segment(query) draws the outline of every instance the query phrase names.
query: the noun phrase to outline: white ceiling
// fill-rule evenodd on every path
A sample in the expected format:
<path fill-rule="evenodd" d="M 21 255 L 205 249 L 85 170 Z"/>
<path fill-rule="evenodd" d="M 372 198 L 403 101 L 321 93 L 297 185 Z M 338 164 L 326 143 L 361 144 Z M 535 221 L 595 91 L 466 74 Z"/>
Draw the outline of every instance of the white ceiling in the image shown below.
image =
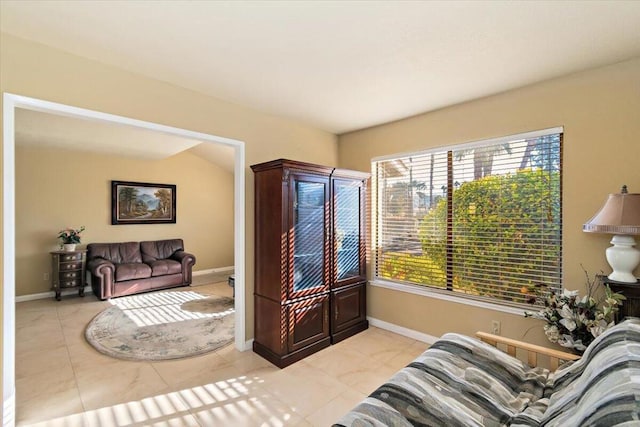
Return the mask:
<path fill-rule="evenodd" d="M 559 76 L 640 56 L 640 1 L 116 1 L 0 1 L 0 27 L 2 31 L 265 112 L 296 119 L 336 134 L 360 129 Z"/>
<path fill-rule="evenodd" d="M 234 148 L 221 144 L 205 143 L 201 141 L 130 126 L 121 125 L 18 108 L 15 117 L 15 140 L 17 145 L 24 146 L 51 147 L 136 158 L 146 160 L 157 160 L 166 158 L 187 150 L 230 172 L 234 170 Z"/>
<path fill-rule="evenodd" d="M 17 109 L 15 119 L 15 137 L 18 144 L 26 146 L 39 146 L 91 151 L 105 154 L 120 155 L 125 152 L 131 157 L 148 160 L 164 159 L 199 144 L 199 141 L 127 126 L 120 126 L 105 122 L 86 120 L 23 109 Z"/>

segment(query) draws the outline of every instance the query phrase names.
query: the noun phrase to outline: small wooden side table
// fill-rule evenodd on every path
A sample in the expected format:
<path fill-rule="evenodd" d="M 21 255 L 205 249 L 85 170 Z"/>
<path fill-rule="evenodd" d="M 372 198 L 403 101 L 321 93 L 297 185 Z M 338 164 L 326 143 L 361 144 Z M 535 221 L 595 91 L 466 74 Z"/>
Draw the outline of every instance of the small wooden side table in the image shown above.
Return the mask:
<path fill-rule="evenodd" d="M 66 289 L 78 288 L 80 297 L 84 297 L 86 262 L 86 250 L 77 250 L 75 251 L 53 251 L 49 253 L 52 255 L 52 272 L 51 276 L 52 284 L 52 288 L 55 292 L 55 297 L 58 302 L 61 298 L 61 290 Z"/>
<path fill-rule="evenodd" d="M 640 279 L 635 283 L 626 283 L 613 281 L 602 275 L 602 283 L 609 286 L 614 292 L 620 293 L 626 297 L 626 298 L 618 313 L 618 319 L 621 320 L 628 316 L 640 317 Z"/>

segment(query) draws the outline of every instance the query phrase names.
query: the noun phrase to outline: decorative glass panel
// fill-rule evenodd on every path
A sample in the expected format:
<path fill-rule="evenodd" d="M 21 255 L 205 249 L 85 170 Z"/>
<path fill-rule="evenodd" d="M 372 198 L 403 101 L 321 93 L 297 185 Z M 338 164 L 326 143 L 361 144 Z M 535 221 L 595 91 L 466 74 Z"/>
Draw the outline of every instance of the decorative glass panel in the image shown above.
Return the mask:
<path fill-rule="evenodd" d="M 360 273 L 360 258 L 359 254 L 360 242 L 360 188 L 357 184 L 351 185 L 337 184 L 335 190 L 335 233 L 337 280 L 341 280 L 349 277 L 358 276 Z"/>
<path fill-rule="evenodd" d="M 323 183 L 299 181 L 295 181 L 294 206 L 294 227 L 293 231 L 294 241 L 294 278 L 293 291 L 296 292 L 320 286 L 324 284 L 323 275 L 325 224 L 325 190 L 327 186 Z"/>

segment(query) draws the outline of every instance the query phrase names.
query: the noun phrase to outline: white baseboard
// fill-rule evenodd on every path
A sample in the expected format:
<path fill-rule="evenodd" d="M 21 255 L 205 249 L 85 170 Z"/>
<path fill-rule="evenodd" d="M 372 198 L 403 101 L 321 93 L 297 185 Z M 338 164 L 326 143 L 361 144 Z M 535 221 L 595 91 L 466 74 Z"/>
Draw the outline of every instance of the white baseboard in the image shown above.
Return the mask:
<path fill-rule="evenodd" d="M 42 299 L 53 298 L 55 297 L 55 291 L 50 291 L 48 292 L 18 296 L 14 297 L 16 302 L 22 302 Z M 74 289 L 62 290 L 61 295 L 63 296 L 75 294 L 78 295 L 78 289 L 76 288 Z M 85 286 L 85 295 L 92 294 L 92 290 L 90 286 Z"/>
<path fill-rule="evenodd" d="M 225 266 L 227 267 L 222 267 L 209 269 L 194 271 L 192 272 L 192 276 L 198 276 L 210 274 L 215 274 L 220 273 L 231 272 L 235 270 L 234 266 Z"/>
<path fill-rule="evenodd" d="M 367 317 L 370 324 L 372 326 L 387 330 L 425 343 L 432 344 L 436 342 L 439 338 L 431 335 L 400 326 L 371 317 Z M 254 338 L 245 342 L 243 351 L 252 350 Z"/>
<path fill-rule="evenodd" d="M 439 338 L 434 336 L 417 331 L 397 325 L 374 318 L 370 317 L 367 317 L 370 325 L 376 327 L 390 331 L 425 343 L 432 344 L 436 342 Z"/>

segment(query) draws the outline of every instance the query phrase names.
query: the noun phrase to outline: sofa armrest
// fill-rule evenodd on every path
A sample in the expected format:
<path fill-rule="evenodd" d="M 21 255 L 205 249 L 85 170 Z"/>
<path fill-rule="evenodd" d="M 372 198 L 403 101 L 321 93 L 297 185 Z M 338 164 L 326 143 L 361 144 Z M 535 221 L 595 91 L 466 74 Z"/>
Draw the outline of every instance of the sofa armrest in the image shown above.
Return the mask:
<path fill-rule="evenodd" d="M 186 263 L 191 263 L 193 266 L 195 263 L 195 256 L 192 254 L 188 253 L 184 251 L 176 251 L 171 257 L 171 259 L 173 259 L 177 261 L 182 263 L 183 265 Z"/>
<path fill-rule="evenodd" d="M 91 274 L 99 277 L 103 276 L 108 272 L 106 271 L 110 270 L 112 275 L 115 270 L 115 265 L 110 261 L 103 258 L 94 258 L 87 263 L 87 270 L 91 272 Z"/>
<path fill-rule="evenodd" d="M 175 251 L 171 257 L 171 259 L 174 259 L 179 262 L 182 263 L 188 262 L 194 264 L 196 263 L 196 259 L 195 255 L 188 253 L 190 252 L 180 251 Z"/>
<path fill-rule="evenodd" d="M 495 347 L 502 345 L 506 347 L 506 353 L 516 358 L 517 349 L 525 350 L 527 355 L 527 362 L 530 366 L 534 367 L 538 365 L 538 354 L 549 358 L 551 370 L 556 370 L 561 362 L 578 360 L 581 357 L 575 354 L 556 350 L 516 340 L 479 331 L 475 333 L 479 339 Z"/>
<path fill-rule="evenodd" d="M 112 298 L 115 276 L 115 264 L 110 261 L 100 257 L 96 257 L 87 262 L 87 269 L 91 275 L 91 284 L 94 294 L 101 300 Z"/>
<path fill-rule="evenodd" d="M 188 285 L 192 283 L 192 266 L 196 264 L 196 259 L 194 255 L 181 250 L 177 250 L 170 258 L 180 262 L 182 266 L 183 282 Z"/>

